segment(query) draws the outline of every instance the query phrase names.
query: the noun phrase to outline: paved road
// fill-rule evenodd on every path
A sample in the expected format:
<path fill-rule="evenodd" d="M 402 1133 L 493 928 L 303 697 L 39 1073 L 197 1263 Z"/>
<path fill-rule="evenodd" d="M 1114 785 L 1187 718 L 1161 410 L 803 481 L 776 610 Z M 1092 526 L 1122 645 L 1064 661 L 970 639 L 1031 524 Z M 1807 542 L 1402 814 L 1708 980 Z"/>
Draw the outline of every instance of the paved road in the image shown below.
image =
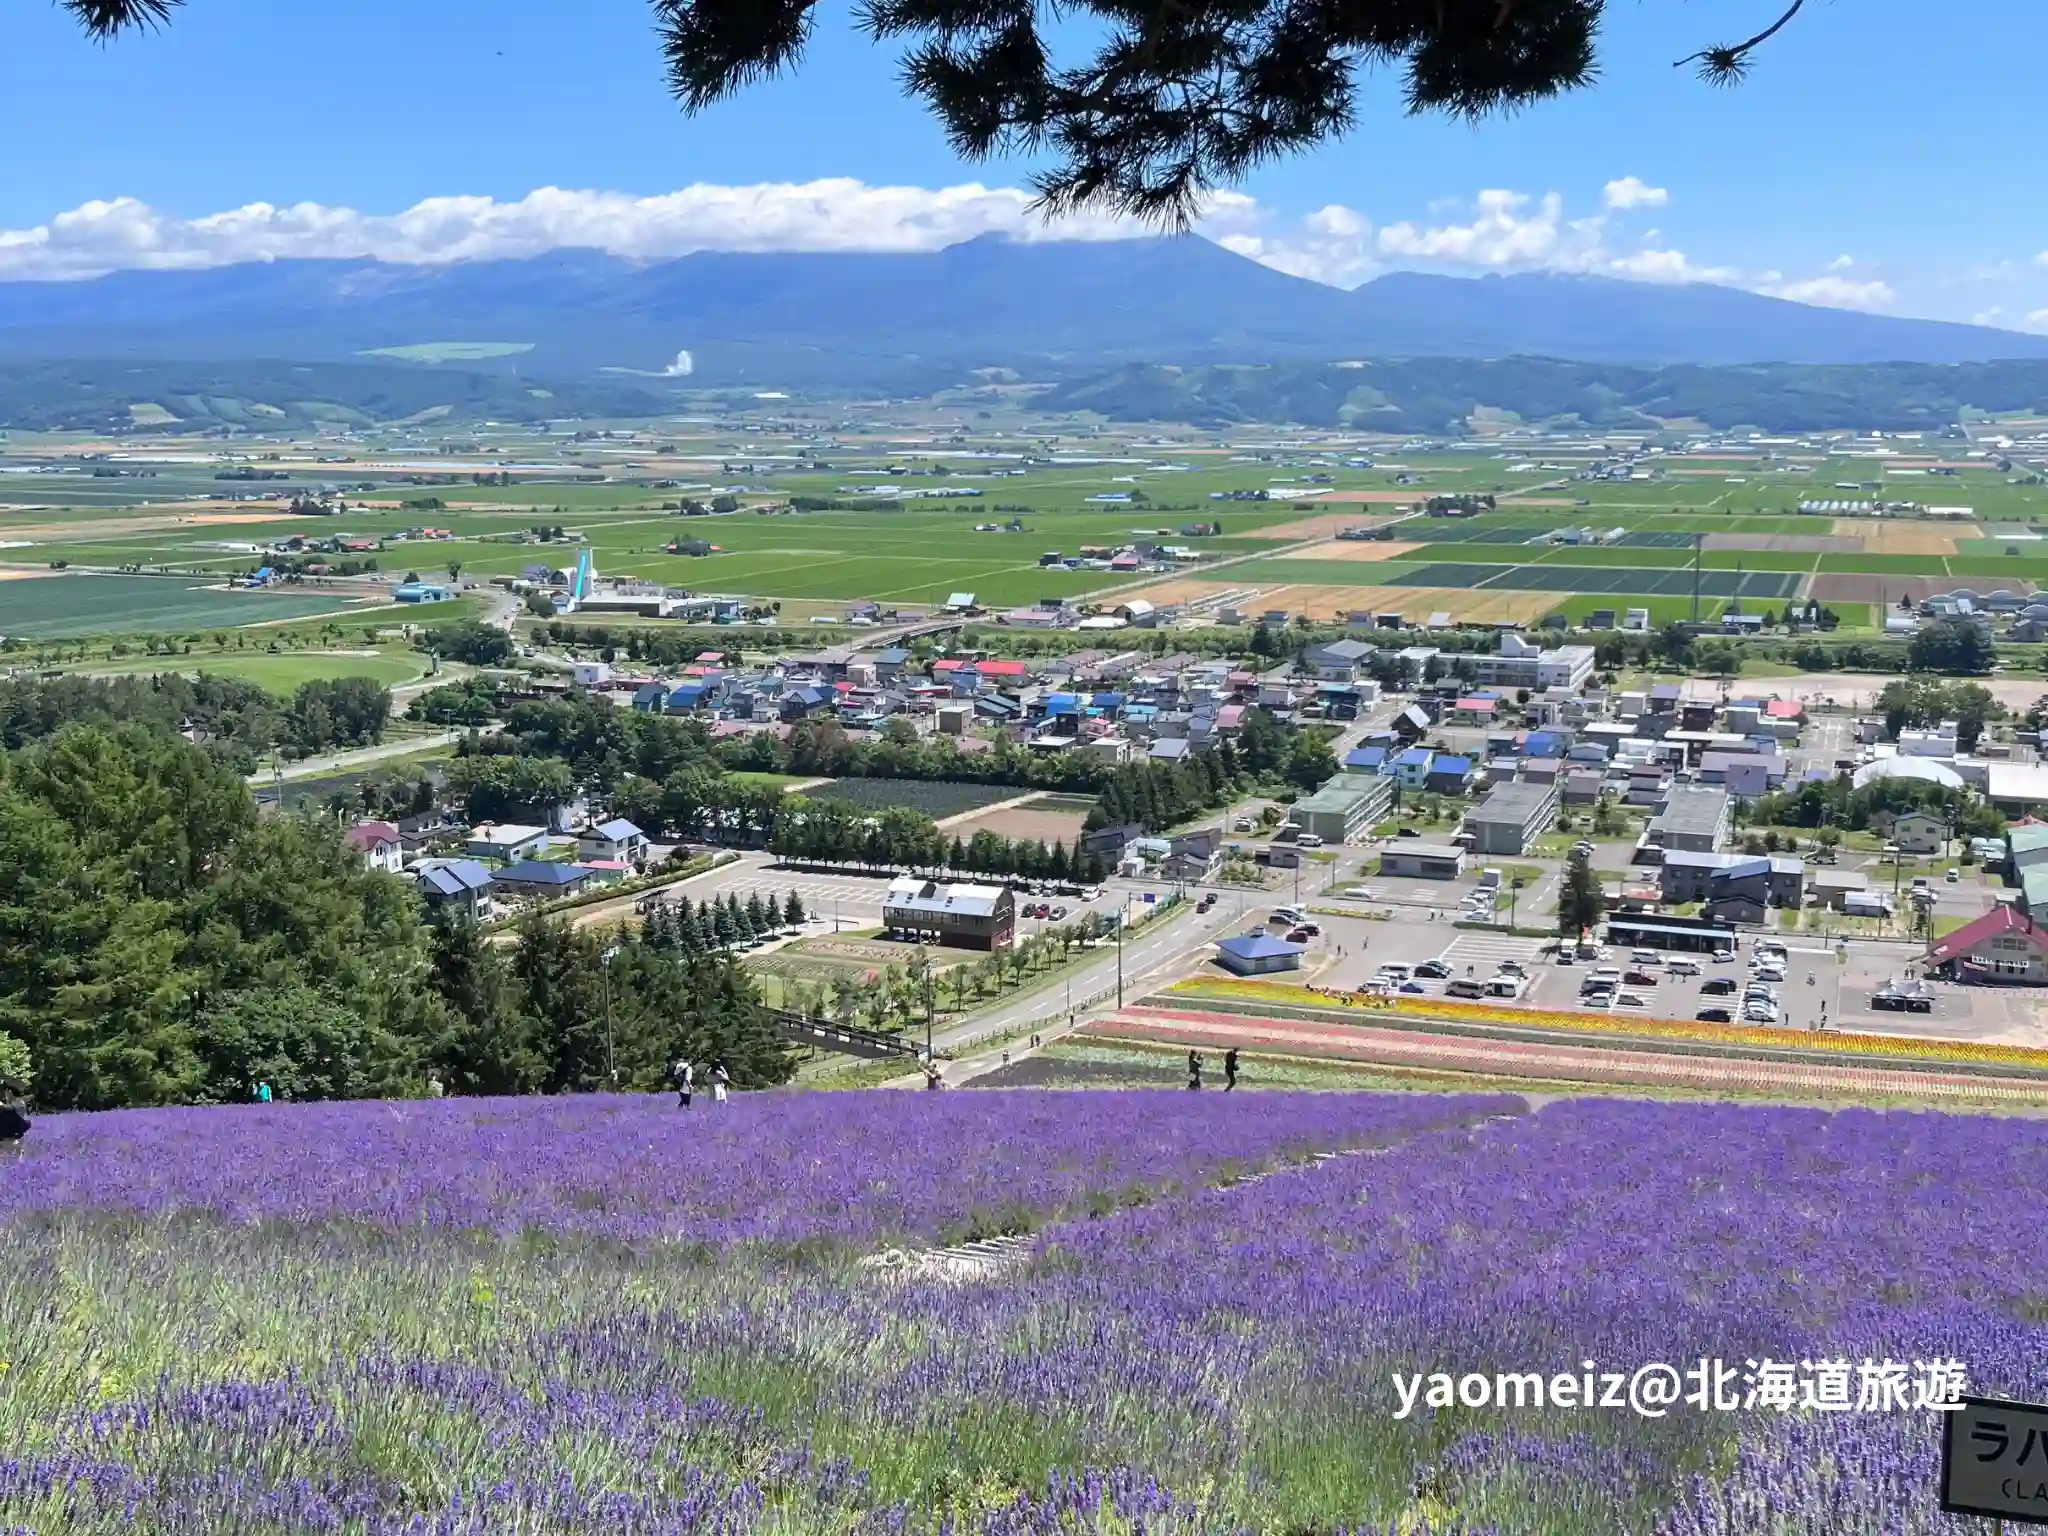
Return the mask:
<path fill-rule="evenodd" d="M 390 759 L 453 744 L 461 740 L 463 732 L 450 730 L 428 735 L 396 739 L 374 746 L 303 759 L 286 765 L 276 772 L 266 768 L 246 776 L 249 783 L 260 786 L 269 784 L 278 779 L 288 782 L 357 770 Z"/>

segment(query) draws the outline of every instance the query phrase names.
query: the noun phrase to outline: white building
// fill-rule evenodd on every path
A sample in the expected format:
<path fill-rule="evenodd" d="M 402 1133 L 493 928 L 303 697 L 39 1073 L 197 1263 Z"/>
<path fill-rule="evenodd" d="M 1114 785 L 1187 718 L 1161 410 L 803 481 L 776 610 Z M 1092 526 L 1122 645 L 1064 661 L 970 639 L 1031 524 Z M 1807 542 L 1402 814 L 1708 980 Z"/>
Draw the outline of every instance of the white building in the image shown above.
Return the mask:
<path fill-rule="evenodd" d="M 1568 645 L 1546 650 L 1519 634 L 1503 633 L 1497 655 L 1474 657 L 1478 682 L 1484 686 L 1537 690 L 1556 688 L 1574 692 L 1590 681 L 1596 666 L 1596 650 L 1591 646 Z"/>

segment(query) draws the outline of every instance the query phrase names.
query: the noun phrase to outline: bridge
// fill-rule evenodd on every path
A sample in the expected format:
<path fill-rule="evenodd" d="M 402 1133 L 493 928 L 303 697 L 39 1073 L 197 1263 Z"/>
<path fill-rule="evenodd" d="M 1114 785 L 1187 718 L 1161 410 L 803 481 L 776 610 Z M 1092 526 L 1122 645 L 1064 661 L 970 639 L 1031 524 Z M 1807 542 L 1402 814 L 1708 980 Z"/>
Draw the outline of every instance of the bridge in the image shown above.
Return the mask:
<path fill-rule="evenodd" d="M 778 1010 L 764 1010 L 772 1026 L 789 1042 L 869 1060 L 900 1060 L 913 1062 L 921 1059 L 922 1049 L 897 1035 L 888 1034 Z"/>

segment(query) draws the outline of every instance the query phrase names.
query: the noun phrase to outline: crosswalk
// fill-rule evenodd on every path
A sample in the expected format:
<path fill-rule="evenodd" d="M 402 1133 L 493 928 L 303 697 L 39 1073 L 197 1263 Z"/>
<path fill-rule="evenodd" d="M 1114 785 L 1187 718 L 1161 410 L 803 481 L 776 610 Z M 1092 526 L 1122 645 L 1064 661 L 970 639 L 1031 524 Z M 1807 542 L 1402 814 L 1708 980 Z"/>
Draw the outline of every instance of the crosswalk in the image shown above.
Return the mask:
<path fill-rule="evenodd" d="M 1515 961 L 1531 967 L 1541 958 L 1544 941 L 1520 936 L 1462 930 L 1444 953 L 1444 958 L 1457 967 L 1471 966 L 1479 974 L 1490 974 L 1504 961 Z"/>

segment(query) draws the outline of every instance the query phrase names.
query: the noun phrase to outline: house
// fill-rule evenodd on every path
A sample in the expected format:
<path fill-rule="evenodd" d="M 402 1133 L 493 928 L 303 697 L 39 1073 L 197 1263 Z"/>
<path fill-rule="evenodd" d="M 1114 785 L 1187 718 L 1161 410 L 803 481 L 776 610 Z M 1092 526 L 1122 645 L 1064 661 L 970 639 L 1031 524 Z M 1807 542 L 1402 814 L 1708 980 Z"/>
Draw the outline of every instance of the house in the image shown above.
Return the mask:
<path fill-rule="evenodd" d="M 1581 807 L 1595 804 L 1601 795 L 1605 781 L 1603 772 L 1598 767 L 1569 766 L 1563 775 L 1561 787 L 1563 803 L 1569 806 Z"/>
<path fill-rule="evenodd" d="M 914 876 L 902 876 L 892 882 L 884 899 L 883 924 L 891 938 L 993 952 L 1007 950 L 1014 944 L 1016 905 L 1014 896 L 1006 887 L 943 883 Z"/>
<path fill-rule="evenodd" d="M 1897 815 L 1892 821 L 1890 839 L 1901 853 L 1921 855 L 1937 854 L 1946 848 L 1950 835 L 1950 829 L 1945 819 L 1921 810 L 1914 810 Z"/>
<path fill-rule="evenodd" d="M 640 684 L 634 691 L 631 702 L 632 711 L 642 713 L 661 713 L 666 706 L 670 695 L 670 684 L 658 681 L 651 681 Z"/>
<path fill-rule="evenodd" d="M 493 875 L 486 866 L 474 859 L 431 859 L 420 862 L 411 872 L 429 909 L 462 916 L 478 922 L 488 921 L 494 914 Z"/>
<path fill-rule="evenodd" d="M 1847 911 L 1853 898 L 1861 897 L 1867 894 L 1868 879 L 1862 871 L 1823 868 L 1815 871 L 1812 881 L 1813 894 L 1818 902 L 1837 911 Z"/>
<path fill-rule="evenodd" d="M 1925 962 L 1929 974 L 1960 982 L 1996 985 L 2038 985 L 2048 981 L 2048 930 L 2042 929 L 2031 915 L 2003 902 L 1980 917 L 1931 944 Z"/>
<path fill-rule="evenodd" d="M 572 682 L 577 686 L 586 688 L 603 687 L 611 682 L 613 674 L 611 664 L 601 660 L 579 660 L 572 663 Z"/>
<path fill-rule="evenodd" d="M 1432 716 L 1419 704 L 1411 704 L 1396 714 L 1390 724 L 1397 737 L 1404 743 L 1412 743 L 1429 732 L 1433 724 Z"/>
<path fill-rule="evenodd" d="M 1359 773 L 1379 773 L 1385 771 L 1389 755 L 1387 748 L 1382 746 L 1356 747 L 1346 754 L 1343 763 L 1344 770 Z"/>
<path fill-rule="evenodd" d="M 1691 953 L 1709 953 L 1735 950 L 1738 940 L 1737 930 L 1726 922 L 1712 919 L 1633 913 L 1613 913 L 1607 918 L 1606 939 L 1612 945 Z"/>
<path fill-rule="evenodd" d="M 595 872 L 579 865 L 532 859 L 523 859 L 497 871 L 493 877 L 494 886 L 512 894 L 547 899 L 571 896 L 581 893 L 595 877 Z"/>
<path fill-rule="evenodd" d="M 1301 668 L 1320 680 L 1338 682 L 1353 682 L 1364 674 L 1377 650 L 1366 642 L 1347 639 L 1306 648 L 1301 657 Z"/>
<path fill-rule="evenodd" d="M 1470 791 L 1476 776 L 1476 765 L 1471 757 L 1445 753 L 1436 755 L 1431 765 L 1425 787 L 1429 792 L 1447 795 L 1464 795 Z"/>
<path fill-rule="evenodd" d="M 1217 944 L 1217 963 L 1234 974 L 1244 976 L 1271 974 L 1297 969 L 1306 947 L 1301 944 L 1261 934 L 1251 934 L 1224 939 Z"/>
<path fill-rule="evenodd" d="M 1393 761 L 1393 772 L 1402 789 L 1408 791 L 1419 791 L 1426 787 L 1436 754 L 1428 748 L 1414 747 L 1399 754 Z"/>
<path fill-rule="evenodd" d="M 1475 727 L 1491 727 L 1495 721 L 1499 701 L 1492 697 L 1475 695 L 1460 698 L 1454 701 L 1448 713 L 1448 723 L 1453 725 Z"/>
<path fill-rule="evenodd" d="M 482 823 L 472 829 L 466 842 L 466 851 L 473 858 L 498 860 L 508 864 L 530 859 L 545 850 L 550 836 L 545 828 L 531 825 Z"/>
<path fill-rule="evenodd" d="M 1804 901 L 1805 861 L 1787 855 L 1757 855 L 1679 850 L 1668 852 L 1658 870 L 1659 899 L 1670 904 L 1738 900 L 1750 900 L 1760 907 L 1775 906 L 1797 909 Z"/>
<path fill-rule="evenodd" d="M 1162 738 L 1153 741 L 1148 754 L 1149 759 L 1160 761 L 1178 761 L 1186 757 L 1191 749 L 1191 742 L 1185 738 Z"/>
<path fill-rule="evenodd" d="M 1391 810 L 1395 789 L 1393 778 L 1378 774 L 1340 773 L 1325 783 L 1316 793 L 1296 803 L 1291 814 L 1303 833 L 1320 838 L 1326 845 L 1337 846 L 1359 839 Z"/>
<path fill-rule="evenodd" d="M 1531 841 L 1553 821 L 1558 805 L 1557 786 L 1523 782 L 1509 782 L 1494 787 L 1466 817 L 1463 830 L 1472 837 L 1471 850 L 1475 855 L 1520 855 L 1526 851 Z"/>
<path fill-rule="evenodd" d="M 648 838 L 633 822 L 622 818 L 615 818 L 587 829 L 578 835 L 578 857 L 586 861 L 618 861 L 637 869 L 645 862 L 648 849 Z"/>
<path fill-rule="evenodd" d="M 352 826 L 343 836 L 344 845 L 358 853 L 367 869 L 397 874 L 403 865 L 403 843 L 399 829 L 386 821 L 365 821 Z"/>
<path fill-rule="evenodd" d="M 444 601 L 452 595 L 445 586 L 423 582 L 405 582 L 393 588 L 392 597 L 396 603 L 415 604 Z"/>

